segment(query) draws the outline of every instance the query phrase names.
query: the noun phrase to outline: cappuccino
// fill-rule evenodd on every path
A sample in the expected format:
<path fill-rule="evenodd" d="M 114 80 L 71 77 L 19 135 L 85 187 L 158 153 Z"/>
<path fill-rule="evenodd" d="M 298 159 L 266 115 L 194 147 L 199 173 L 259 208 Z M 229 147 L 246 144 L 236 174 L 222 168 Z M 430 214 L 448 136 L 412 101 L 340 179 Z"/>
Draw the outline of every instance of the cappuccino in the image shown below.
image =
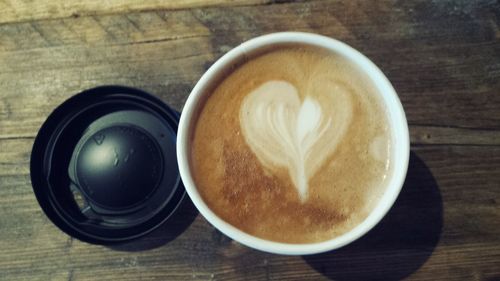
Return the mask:
<path fill-rule="evenodd" d="M 304 45 L 282 45 L 249 55 L 214 86 L 197 115 L 191 141 L 190 161 L 194 179 L 200 195 L 213 212 L 227 222 L 247 233 L 268 240 L 287 243 L 308 243 L 326 241 L 347 232 L 362 222 L 373 209 L 384 192 L 392 169 L 391 146 L 392 137 L 385 108 L 378 92 L 368 77 L 348 60 L 328 50 Z"/>

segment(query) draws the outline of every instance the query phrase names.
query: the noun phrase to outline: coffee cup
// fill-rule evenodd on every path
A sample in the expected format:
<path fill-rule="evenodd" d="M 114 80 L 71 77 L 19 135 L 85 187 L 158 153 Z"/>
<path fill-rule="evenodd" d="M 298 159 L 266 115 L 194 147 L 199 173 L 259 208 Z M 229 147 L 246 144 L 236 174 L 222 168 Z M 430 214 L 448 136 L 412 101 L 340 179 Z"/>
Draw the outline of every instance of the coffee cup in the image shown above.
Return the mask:
<path fill-rule="evenodd" d="M 372 229 L 390 209 L 403 186 L 409 161 L 409 133 L 404 111 L 397 94 L 388 79 L 377 66 L 362 54 L 346 44 L 331 38 L 315 34 L 296 32 L 282 32 L 261 36 L 245 42 L 226 53 L 205 72 L 188 97 L 180 119 L 177 140 L 177 155 L 180 174 L 188 195 L 202 215 L 218 230 L 238 242 L 252 248 L 276 254 L 297 255 L 315 254 L 339 248 L 356 240 Z M 369 91 L 370 98 L 356 93 Z M 246 92 L 238 97 L 238 91 Z M 324 229 L 331 224 L 332 229 Z"/>

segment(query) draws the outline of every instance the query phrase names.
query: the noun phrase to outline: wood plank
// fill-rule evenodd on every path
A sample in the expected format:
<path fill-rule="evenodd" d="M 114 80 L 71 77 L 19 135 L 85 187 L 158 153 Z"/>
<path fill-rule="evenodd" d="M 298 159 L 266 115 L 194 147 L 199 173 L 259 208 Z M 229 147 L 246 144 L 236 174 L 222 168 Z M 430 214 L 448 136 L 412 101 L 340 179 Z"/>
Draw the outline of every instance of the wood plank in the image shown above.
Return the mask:
<path fill-rule="evenodd" d="M 179 39 L 200 36 L 208 36 L 210 33 L 208 29 L 196 19 L 190 11 L 178 11 L 174 12 L 162 11 L 155 12 L 97 16 L 87 16 L 75 18 L 6 24 L 0 25 L 0 50 L 21 50 L 63 46 L 68 45 L 85 45 L 89 46 L 100 45 L 140 43 L 155 41 Z"/>
<path fill-rule="evenodd" d="M 406 185 L 395 206 L 378 227 L 354 244 L 330 253 L 305 257 L 292 257 L 267 254 L 249 249 L 236 243 L 211 227 L 195 210 L 191 203 L 186 203 L 171 221 L 157 232 L 141 240 L 112 248 L 90 245 L 70 238 L 57 229 L 43 214 L 37 204 L 31 189 L 28 175 L 0 175 L 0 207 L 2 214 L 0 218 L 0 249 L 0 272 L 10 280 L 64 279 L 71 275 L 72 280 L 86 280 L 98 275 L 101 280 L 136 280 L 140 278 L 150 280 L 295 280 L 364 279 L 369 276 L 392 280 L 407 276 L 411 280 L 469 280 L 474 277 L 480 280 L 492 280 L 500 276 L 500 214 L 498 211 L 500 199 L 500 175 L 487 167 L 498 167 L 500 163 L 500 147 L 436 146 L 414 147 Z"/>
<path fill-rule="evenodd" d="M 411 144 L 416 145 L 434 144 L 441 145 L 446 145 L 450 144 L 459 145 L 483 145 L 488 146 L 500 145 L 500 130 L 493 130 L 477 129 L 465 128 L 446 126 L 447 127 L 436 126 L 414 125 L 410 124 L 409 127 Z"/>
<path fill-rule="evenodd" d="M 25 175 L 29 174 L 29 165 L 31 150 L 34 140 L 34 138 L 27 138 L 25 139 L 14 139 L 0 140 L 0 176 L 15 175 Z"/>
<path fill-rule="evenodd" d="M 124 85 L 141 88 L 159 96 L 176 109 L 181 108 L 192 86 L 205 70 L 205 65 L 215 59 L 207 38 L 188 38 L 171 41 L 166 41 L 153 44 L 141 44 L 129 45 L 125 50 L 122 46 L 108 47 L 82 47 L 74 48 L 70 51 L 64 48 L 46 53 L 42 50 L 34 51 L 33 58 L 34 65 L 45 65 L 43 69 L 0 74 L 0 83 L 5 86 L 0 99 L 0 135 L 4 138 L 33 136 L 48 114 L 59 104 L 74 94 L 85 89 L 101 85 L 112 84 Z M 25 64 L 22 58 L 18 57 L 15 63 Z"/>
<path fill-rule="evenodd" d="M 267 0 L 187 0 L 180 1 L 172 0 L 147 0 L 143 1 L 121 0 L 102 1 L 96 0 L 91 0 L 83 2 L 56 0 L 45 1 L 13 0 L 4 0 L 0 2 L 0 24 L 11 22 L 19 22 L 48 19 L 74 17 L 78 17 L 86 15 L 96 15 L 118 13 L 126 13 L 139 11 L 156 10 L 161 9 L 174 10 L 198 7 L 223 6 L 254 5 L 262 4 L 271 1 Z"/>

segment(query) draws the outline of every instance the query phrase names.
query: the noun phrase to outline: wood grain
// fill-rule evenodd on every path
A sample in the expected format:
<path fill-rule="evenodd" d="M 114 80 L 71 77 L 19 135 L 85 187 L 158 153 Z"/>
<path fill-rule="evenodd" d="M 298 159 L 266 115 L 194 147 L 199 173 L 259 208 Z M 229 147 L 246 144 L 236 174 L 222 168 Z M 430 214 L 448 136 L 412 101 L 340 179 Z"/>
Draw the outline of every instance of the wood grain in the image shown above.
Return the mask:
<path fill-rule="evenodd" d="M 224 1 L 91 1 L 81 2 L 8 0 L 0 2 L 0 250 L 0 280 L 400 280 L 500 280 L 500 6 L 497 1 L 360 1 Z M 363 52 L 379 66 L 395 86 L 405 109 L 410 127 L 412 153 L 408 175 L 404 188 L 393 209 L 375 229 L 355 243 L 331 253 L 306 257 L 293 257 L 265 254 L 240 245 L 218 232 L 200 216 L 190 202 L 186 201 L 178 213 L 161 229 L 140 240 L 111 248 L 86 244 L 70 238 L 54 226 L 41 211 L 32 191 L 29 174 L 29 159 L 35 135 L 48 114 L 61 102 L 84 89 L 105 84 L 118 84 L 141 88 L 154 94 L 180 111 L 190 91 L 203 72 L 220 56 L 243 41 L 262 34 L 285 30 L 309 31 L 337 38 Z"/>
<path fill-rule="evenodd" d="M 55 18 L 78 17 L 84 15 L 96 15 L 118 13 L 126 13 L 140 11 L 163 9 L 174 10 L 198 7 L 221 6 L 255 5 L 270 2 L 269 0 L 186 0 L 179 1 L 173 0 L 146 0 L 142 1 L 124 0 L 115 0 L 107 1 L 91 0 L 83 2 L 73 1 L 40 1 L 18 0 L 4 0 L 0 2 L 0 23 L 39 20 Z"/>

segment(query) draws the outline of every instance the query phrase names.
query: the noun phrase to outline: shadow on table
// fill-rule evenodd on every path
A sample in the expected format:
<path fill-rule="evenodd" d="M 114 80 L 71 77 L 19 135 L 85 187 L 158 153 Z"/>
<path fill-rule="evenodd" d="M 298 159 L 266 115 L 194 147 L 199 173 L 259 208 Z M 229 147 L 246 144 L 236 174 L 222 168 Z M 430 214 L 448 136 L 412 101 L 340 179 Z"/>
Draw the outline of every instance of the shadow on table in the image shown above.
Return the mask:
<path fill-rule="evenodd" d="M 443 207 L 441 195 L 435 179 L 426 165 L 415 153 L 411 152 L 408 173 L 402 190 L 394 205 L 381 222 L 367 234 L 352 244 L 336 250 L 322 254 L 306 256 L 302 258 L 314 269 L 330 279 L 339 280 L 399 280 L 409 275 L 419 269 L 431 255 L 439 240 L 443 224 Z"/>
<path fill-rule="evenodd" d="M 171 217 L 157 229 L 143 237 L 129 242 L 111 245 L 107 247 L 114 250 L 132 252 L 143 251 L 152 249 L 163 246 L 176 238 L 184 232 L 188 228 L 198 215 L 198 212 L 194 205 L 186 194 L 181 204 Z"/>

